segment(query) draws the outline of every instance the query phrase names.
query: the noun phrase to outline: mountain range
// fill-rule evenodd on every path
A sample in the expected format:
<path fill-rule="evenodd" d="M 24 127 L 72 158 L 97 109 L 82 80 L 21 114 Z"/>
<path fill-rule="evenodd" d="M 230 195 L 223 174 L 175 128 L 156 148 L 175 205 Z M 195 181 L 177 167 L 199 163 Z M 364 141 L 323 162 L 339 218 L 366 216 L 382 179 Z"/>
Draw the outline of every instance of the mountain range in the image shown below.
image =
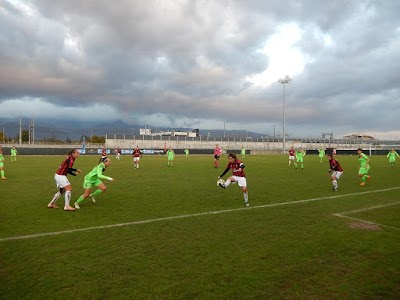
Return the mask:
<path fill-rule="evenodd" d="M 124 135 L 128 137 L 140 135 L 140 129 L 145 127 L 143 125 L 135 124 L 129 124 L 122 121 L 106 122 L 75 121 L 61 120 L 37 119 L 33 121 L 29 119 L 21 119 L 21 130 L 29 131 L 29 127 L 34 128 L 35 140 L 51 139 L 66 140 L 80 140 L 83 135 L 90 137 L 95 135 L 98 136 L 113 135 L 122 136 Z M 261 133 L 252 132 L 244 130 L 232 130 L 214 129 L 210 130 L 206 129 L 198 129 L 201 136 L 218 137 L 249 137 L 256 138 L 261 137 Z M 5 136 L 17 140 L 20 128 L 20 120 L 4 118 L 0 119 L 0 131 L 5 131 Z M 153 132 L 164 131 L 193 131 L 197 128 L 186 128 L 182 127 L 178 128 L 165 127 L 159 128 L 151 127 Z"/>

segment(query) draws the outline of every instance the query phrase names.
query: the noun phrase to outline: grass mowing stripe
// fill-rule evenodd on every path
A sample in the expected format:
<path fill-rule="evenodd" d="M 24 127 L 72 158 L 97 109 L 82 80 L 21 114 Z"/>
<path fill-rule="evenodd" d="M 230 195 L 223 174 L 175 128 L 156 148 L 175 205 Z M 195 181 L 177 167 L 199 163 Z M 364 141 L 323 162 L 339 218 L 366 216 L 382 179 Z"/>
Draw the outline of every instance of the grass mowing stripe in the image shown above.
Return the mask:
<path fill-rule="evenodd" d="M 389 191 L 393 190 L 400 189 L 400 186 L 391 188 L 376 190 L 354 193 L 324 197 L 308 199 L 286 202 L 255 206 L 239 208 L 224 210 L 214 211 L 192 214 L 182 215 L 160 218 L 137 221 L 122 223 L 89 227 L 77 229 L 54 232 L 43 233 L 28 235 L 10 237 L 4 238 L 0 238 L 0 242 L 5 241 L 36 238 L 47 236 L 58 235 L 68 233 L 73 233 L 83 231 L 87 231 L 101 229 L 135 225 L 164 221 L 208 215 L 225 213 L 229 212 L 245 210 L 261 208 L 266 208 L 286 205 L 295 204 L 299 204 L 304 203 L 324 200 L 331 199 L 335 199 L 344 197 L 355 196 L 372 193 L 376 193 Z M 337 215 L 340 217 L 348 217 L 346 216 Z"/>

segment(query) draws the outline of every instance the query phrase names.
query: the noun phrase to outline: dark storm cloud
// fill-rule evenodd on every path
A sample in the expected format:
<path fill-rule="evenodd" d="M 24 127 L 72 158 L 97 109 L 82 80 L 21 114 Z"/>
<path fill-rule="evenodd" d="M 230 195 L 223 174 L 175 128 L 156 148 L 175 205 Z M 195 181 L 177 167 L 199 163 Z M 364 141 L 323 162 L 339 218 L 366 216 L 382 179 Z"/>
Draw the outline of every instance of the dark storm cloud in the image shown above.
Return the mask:
<path fill-rule="evenodd" d="M 272 60 L 259 51 L 282 24 L 296 24 L 301 31 L 301 38 L 295 45 L 309 60 L 305 62 L 304 70 L 295 76 L 287 89 L 288 119 L 293 126 L 336 127 L 338 121 L 353 129 L 368 128 L 383 132 L 395 119 L 400 107 L 399 89 L 400 23 L 397 14 L 400 9 L 399 1 L 332 1 L 328 3 L 319 1 L 296 1 L 289 3 L 278 1 L 160 1 L 59 1 L 41 0 L 21 2 L 0 0 L 1 51 L 0 58 L 0 102 L 18 99 L 37 98 L 44 102 L 61 106 L 89 108 L 100 103 L 112 107 L 116 119 L 123 113 L 139 116 L 163 114 L 167 120 L 198 123 L 209 121 L 233 120 L 239 124 L 264 122 L 281 123 L 282 87 L 277 82 L 271 85 L 258 86 L 250 82 L 247 78 L 266 71 Z M 366 127 L 365 118 L 371 123 Z"/>

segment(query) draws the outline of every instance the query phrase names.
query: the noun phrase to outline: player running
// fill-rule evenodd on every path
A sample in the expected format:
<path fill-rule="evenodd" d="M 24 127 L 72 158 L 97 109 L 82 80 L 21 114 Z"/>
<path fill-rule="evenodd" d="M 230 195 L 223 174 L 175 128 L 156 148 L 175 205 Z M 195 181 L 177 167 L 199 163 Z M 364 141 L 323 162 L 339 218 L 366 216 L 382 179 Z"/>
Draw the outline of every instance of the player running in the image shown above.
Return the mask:
<path fill-rule="evenodd" d="M 338 190 L 338 184 L 337 182 L 343 173 L 343 170 L 339 162 L 333 158 L 333 156 L 328 154 L 327 157 L 327 158 L 329 162 L 330 168 L 328 172 L 328 174 L 331 174 L 331 179 L 333 187 L 333 190 L 336 191 Z M 332 174 L 330 173 L 333 172 Z"/>
<path fill-rule="evenodd" d="M 84 192 L 78 199 L 74 204 L 75 209 L 80 209 L 80 204 L 89 196 L 94 204 L 96 201 L 94 197 L 106 191 L 106 185 L 100 180 L 103 179 L 111 181 L 115 180 L 111 177 L 103 175 L 103 173 L 106 169 L 111 163 L 111 159 L 107 157 L 101 159 L 101 162 L 95 167 L 84 177 L 84 182 L 83 184 Z M 97 190 L 92 193 L 90 191 L 92 187 L 97 187 Z"/>
<path fill-rule="evenodd" d="M 222 153 L 222 149 L 220 148 L 218 144 L 216 144 L 216 146 L 214 150 L 214 164 L 215 168 L 218 168 L 220 164 L 219 161 L 220 157 Z"/>
<path fill-rule="evenodd" d="M 363 153 L 361 148 L 357 148 L 358 158 L 360 166 L 358 174 L 359 178 L 360 176 L 361 181 L 360 185 L 363 186 L 366 184 L 366 179 L 369 179 L 370 181 L 371 176 L 369 175 L 368 174 L 370 168 L 368 156 Z"/>
<path fill-rule="evenodd" d="M 0 145 L 0 170 L 1 180 L 6 180 L 7 178 L 5 177 L 4 166 L 4 158 L 2 150 L 2 148 Z"/>
<path fill-rule="evenodd" d="M 389 162 L 393 168 L 395 166 L 396 158 L 397 157 L 399 157 L 399 155 L 393 147 L 387 155 L 388 159 L 389 157 Z"/>
<path fill-rule="evenodd" d="M 231 153 L 228 157 L 229 161 L 229 162 L 226 168 L 222 174 L 217 178 L 220 179 L 231 169 L 233 173 L 233 176 L 229 177 L 224 184 L 220 182 L 219 186 L 225 189 L 232 183 L 235 184 L 236 182 L 241 189 L 242 188 L 245 205 L 247 207 L 249 206 L 248 197 L 248 192 L 246 179 L 245 174 L 243 170 L 245 166 L 239 159 L 238 161 L 236 154 Z"/>
<path fill-rule="evenodd" d="M 81 170 L 73 168 L 73 163 L 74 165 L 75 160 L 80 154 L 78 149 L 73 149 L 68 152 L 67 158 L 66 158 L 56 172 L 54 176 L 56 183 L 57 187 L 59 190 L 54 196 L 48 205 L 48 208 L 59 208 L 55 203 L 58 199 L 63 193 L 65 190 L 65 200 L 64 211 L 73 211 L 76 209 L 70 206 L 70 201 L 71 197 L 72 187 L 67 177 L 68 174 L 75 176 L 81 172 Z"/>

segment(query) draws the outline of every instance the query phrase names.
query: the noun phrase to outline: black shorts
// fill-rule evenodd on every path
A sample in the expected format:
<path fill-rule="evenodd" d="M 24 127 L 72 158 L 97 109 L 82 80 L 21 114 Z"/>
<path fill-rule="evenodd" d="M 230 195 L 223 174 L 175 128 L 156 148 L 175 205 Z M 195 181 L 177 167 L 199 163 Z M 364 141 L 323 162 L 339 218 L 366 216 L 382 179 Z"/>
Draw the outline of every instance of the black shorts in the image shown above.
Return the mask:
<path fill-rule="evenodd" d="M 218 160 L 219 160 L 220 156 L 221 155 L 214 155 L 214 158 Z"/>

